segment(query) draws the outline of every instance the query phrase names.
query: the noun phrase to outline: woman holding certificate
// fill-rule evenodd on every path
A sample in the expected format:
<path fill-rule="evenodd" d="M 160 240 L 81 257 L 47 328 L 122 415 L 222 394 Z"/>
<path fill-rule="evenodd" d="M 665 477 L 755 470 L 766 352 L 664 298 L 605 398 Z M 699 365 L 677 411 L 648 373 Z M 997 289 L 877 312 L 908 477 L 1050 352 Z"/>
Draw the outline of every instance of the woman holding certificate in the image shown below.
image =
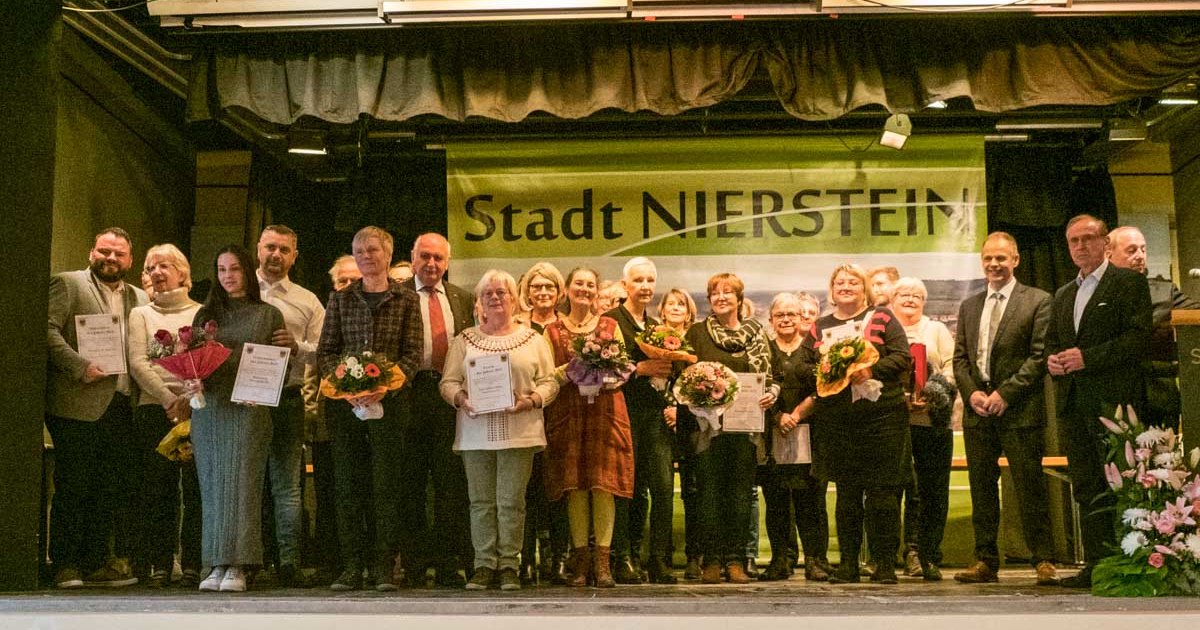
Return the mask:
<path fill-rule="evenodd" d="M 900 513 L 899 494 L 911 473 L 908 413 L 901 381 L 907 375 L 911 361 L 907 338 L 901 324 L 886 307 L 874 307 L 866 275 L 858 265 L 846 264 L 837 266 L 830 278 L 829 295 L 835 311 L 817 320 L 802 343 L 803 360 L 798 370 L 805 388 L 816 393 L 805 398 L 792 414 L 802 420 L 815 413 L 818 425 L 819 453 L 827 455 L 823 467 L 837 487 L 836 524 L 841 554 L 841 567 L 830 576 L 830 583 L 859 582 L 858 560 L 865 522 L 872 555 L 878 567 L 870 580 L 887 584 L 897 583 L 893 559 L 899 544 Z"/>
<path fill-rule="evenodd" d="M 831 570 L 827 559 L 828 539 L 828 522 L 826 508 L 827 482 L 814 475 L 811 424 L 811 415 L 802 421 L 794 411 L 814 392 L 812 382 L 806 384 L 799 373 L 803 338 L 820 314 L 820 302 L 810 293 L 779 293 L 772 301 L 768 314 L 775 337 L 771 340 L 772 371 L 781 385 L 780 397 L 772 412 L 767 435 L 767 464 L 759 467 L 758 475 L 766 505 L 766 526 L 772 552 L 771 565 L 759 576 L 762 581 L 787 580 L 802 548 L 804 554 L 805 576 L 808 581 L 826 581 Z M 802 546 L 797 547 L 797 532 Z"/>
<path fill-rule="evenodd" d="M 473 576 L 465 587 L 470 590 L 484 590 L 498 580 L 501 590 L 518 590 L 522 586 L 517 572 L 524 533 L 526 486 L 530 478 L 534 454 L 546 446 L 542 408 L 556 397 L 558 389 L 551 352 L 541 335 L 515 322 L 518 286 L 510 274 L 494 269 L 486 272 L 476 286 L 475 295 L 483 323 L 465 330 L 450 343 L 440 387 L 441 396 L 458 409 L 454 447 L 463 460 L 467 477 L 471 519 L 471 536 L 475 555 Z"/>
<path fill-rule="evenodd" d="M 156 331 L 165 330 L 173 334 L 180 328 L 191 325 L 200 305 L 187 296 L 192 284 L 189 262 L 178 248 L 169 243 L 149 248 L 143 269 L 151 282 L 152 294 L 151 303 L 130 310 L 127 340 L 130 372 L 137 384 L 139 393 L 134 420 L 140 468 L 139 481 L 141 485 L 137 541 L 139 552 L 134 559 L 134 571 L 141 581 L 155 587 L 167 586 L 170 582 L 179 523 L 180 475 L 182 470 L 184 487 L 195 489 L 195 465 L 169 461 L 157 452 L 158 444 L 177 423 L 191 418 L 191 410 L 182 380 L 151 361 L 151 348 Z M 199 506 L 188 504 L 183 512 L 186 524 L 180 541 L 182 549 L 181 564 L 191 586 L 197 584 L 199 569 Z"/>
<path fill-rule="evenodd" d="M 701 552 L 705 560 L 701 575 L 702 583 L 720 583 L 723 571 L 729 583 L 748 583 L 750 579 L 745 570 L 746 545 L 751 527 L 750 495 L 753 489 L 756 461 L 756 448 L 749 433 L 732 433 L 710 426 L 695 434 L 696 462 L 701 518 Z M 768 337 L 762 325 L 753 319 L 742 319 L 740 314 L 744 303 L 744 285 L 738 275 L 723 273 L 709 278 L 707 286 L 711 315 L 690 327 L 686 338 L 700 362 L 717 362 L 737 373 L 767 374 L 762 396 L 756 403 L 764 411 L 776 403 L 779 387 L 770 379 L 771 357 Z M 680 424 L 691 414 L 686 408 L 680 408 Z"/>
<path fill-rule="evenodd" d="M 251 255 L 240 246 L 230 245 L 219 250 L 214 266 L 215 281 L 204 304 L 195 316 L 193 326 L 202 326 L 211 319 L 217 323 L 216 340 L 231 350 L 229 358 L 202 383 L 207 405 L 192 412 L 192 438 L 200 484 L 203 519 L 201 553 L 203 564 L 212 570 L 199 586 L 204 591 L 246 591 L 246 565 L 262 565 L 261 506 L 267 455 L 272 433 L 271 419 L 266 407 L 235 404 L 230 399 L 245 343 L 272 344 L 275 333 L 284 330 L 284 318 L 278 309 L 261 301 Z"/>
<path fill-rule="evenodd" d="M 632 498 L 634 482 L 633 451 L 630 422 L 621 390 L 606 387 L 591 396 L 581 394 L 579 386 L 567 380 L 566 367 L 575 355 L 575 340 L 594 336 L 622 340 L 616 320 L 593 313 L 593 304 L 597 296 L 598 276 L 593 270 L 578 267 L 567 276 L 566 287 L 569 309 L 567 315 L 546 326 L 545 335 L 550 344 L 561 389 L 558 398 L 546 410 L 547 440 L 545 482 L 547 498 L 551 503 L 566 495 L 571 545 L 569 586 L 585 587 L 592 575 L 596 587 L 615 587 L 609 564 L 615 515 L 615 497 Z M 589 532 L 595 536 L 595 555 L 591 556 L 589 548 Z"/>

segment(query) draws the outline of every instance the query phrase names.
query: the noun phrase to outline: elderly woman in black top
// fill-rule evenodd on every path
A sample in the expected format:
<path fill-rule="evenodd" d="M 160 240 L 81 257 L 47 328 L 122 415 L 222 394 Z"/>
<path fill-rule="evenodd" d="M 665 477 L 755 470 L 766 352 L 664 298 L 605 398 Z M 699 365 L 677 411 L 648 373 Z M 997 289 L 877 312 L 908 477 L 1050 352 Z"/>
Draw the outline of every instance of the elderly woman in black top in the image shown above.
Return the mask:
<path fill-rule="evenodd" d="M 898 548 L 900 520 L 899 491 L 911 476 L 911 465 L 908 411 L 901 382 L 908 373 L 911 362 L 907 337 L 901 324 L 886 307 L 873 307 L 867 276 L 858 265 L 838 265 L 831 276 L 829 298 L 836 310 L 817 320 L 802 344 L 803 361 L 799 371 L 810 388 L 815 377 L 814 368 L 821 363 L 821 343 L 832 343 L 839 334 L 848 330 L 872 344 L 881 356 L 874 365 L 849 377 L 853 386 L 874 378 L 883 385 L 877 400 L 863 398 L 852 400 L 852 385 L 829 397 L 808 396 L 793 412 L 803 419 L 816 411 L 821 446 L 817 450 L 828 455 L 824 468 L 837 487 L 836 524 L 842 561 L 838 570 L 829 578 L 832 583 L 859 582 L 858 557 L 862 542 L 864 519 L 877 569 L 870 579 L 883 584 L 896 584 L 893 556 Z"/>
<path fill-rule="evenodd" d="M 710 429 L 697 434 L 696 459 L 702 521 L 702 551 L 704 562 L 701 578 L 702 583 L 718 583 L 722 579 L 722 563 L 729 582 L 746 584 L 750 579 L 745 571 L 746 541 L 751 521 L 750 499 L 756 466 L 756 449 L 750 434 L 725 432 Z M 758 404 L 764 410 L 775 404 L 779 389 L 770 379 L 771 361 L 769 340 L 762 325 L 755 320 L 741 318 L 745 286 L 735 274 L 723 273 L 711 277 L 706 286 L 712 314 L 691 327 L 686 336 L 700 361 L 716 361 L 739 373 L 764 373 L 768 375 L 766 392 Z"/>

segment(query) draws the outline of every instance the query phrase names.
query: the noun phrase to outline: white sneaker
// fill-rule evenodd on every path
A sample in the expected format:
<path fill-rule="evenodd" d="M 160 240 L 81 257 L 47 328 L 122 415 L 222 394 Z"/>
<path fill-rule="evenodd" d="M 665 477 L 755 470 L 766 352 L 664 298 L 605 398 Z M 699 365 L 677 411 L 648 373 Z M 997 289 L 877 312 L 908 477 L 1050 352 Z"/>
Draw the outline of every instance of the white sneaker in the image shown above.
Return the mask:
<path fill-rule="evenodd" d="M 224 577 L 220 583 L 220 592 L 244 592 L 246 589 L 246 579 L 243 571 L 240 567 L 232 566 L 225 571 Z"/>
<path fill-rule="evenodd" d="M 199 590 L 213 592 L 219 591 L 226 572 L 225 567 L 213 567 L 209 575 L 199 583 Z"/>

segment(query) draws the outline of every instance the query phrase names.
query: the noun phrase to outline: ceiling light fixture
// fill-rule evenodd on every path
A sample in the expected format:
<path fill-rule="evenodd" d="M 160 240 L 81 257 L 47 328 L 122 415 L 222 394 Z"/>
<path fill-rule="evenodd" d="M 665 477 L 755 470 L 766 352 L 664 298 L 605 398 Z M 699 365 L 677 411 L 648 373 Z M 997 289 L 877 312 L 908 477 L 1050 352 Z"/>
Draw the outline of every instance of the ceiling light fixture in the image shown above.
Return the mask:
<path fill-rule="evenodd" d="M 1159 105 L 1170 106 L 1188 106 L 1200 104 L 1200 98 L 1190 97 L 1162 97 L 1157 101 Z"/>

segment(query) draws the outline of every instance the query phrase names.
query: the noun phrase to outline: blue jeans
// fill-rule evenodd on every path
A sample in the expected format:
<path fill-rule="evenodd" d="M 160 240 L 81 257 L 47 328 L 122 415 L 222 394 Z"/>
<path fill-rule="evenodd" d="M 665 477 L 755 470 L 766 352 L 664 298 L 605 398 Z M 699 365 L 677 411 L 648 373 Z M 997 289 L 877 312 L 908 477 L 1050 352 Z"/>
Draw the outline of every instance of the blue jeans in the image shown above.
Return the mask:
<path fill-rule="evenodd" d="M 299 566 L 299 543 L 301 527 L 301 466 L 304 412 L 303 401 L 297 389 L 285 389 L 281 395 L 279 406 L 271 409 L 272 426 L 273 430 L 267 465 L 267 484 L 274 511 L 275 535 L 279 565 Z"/>

